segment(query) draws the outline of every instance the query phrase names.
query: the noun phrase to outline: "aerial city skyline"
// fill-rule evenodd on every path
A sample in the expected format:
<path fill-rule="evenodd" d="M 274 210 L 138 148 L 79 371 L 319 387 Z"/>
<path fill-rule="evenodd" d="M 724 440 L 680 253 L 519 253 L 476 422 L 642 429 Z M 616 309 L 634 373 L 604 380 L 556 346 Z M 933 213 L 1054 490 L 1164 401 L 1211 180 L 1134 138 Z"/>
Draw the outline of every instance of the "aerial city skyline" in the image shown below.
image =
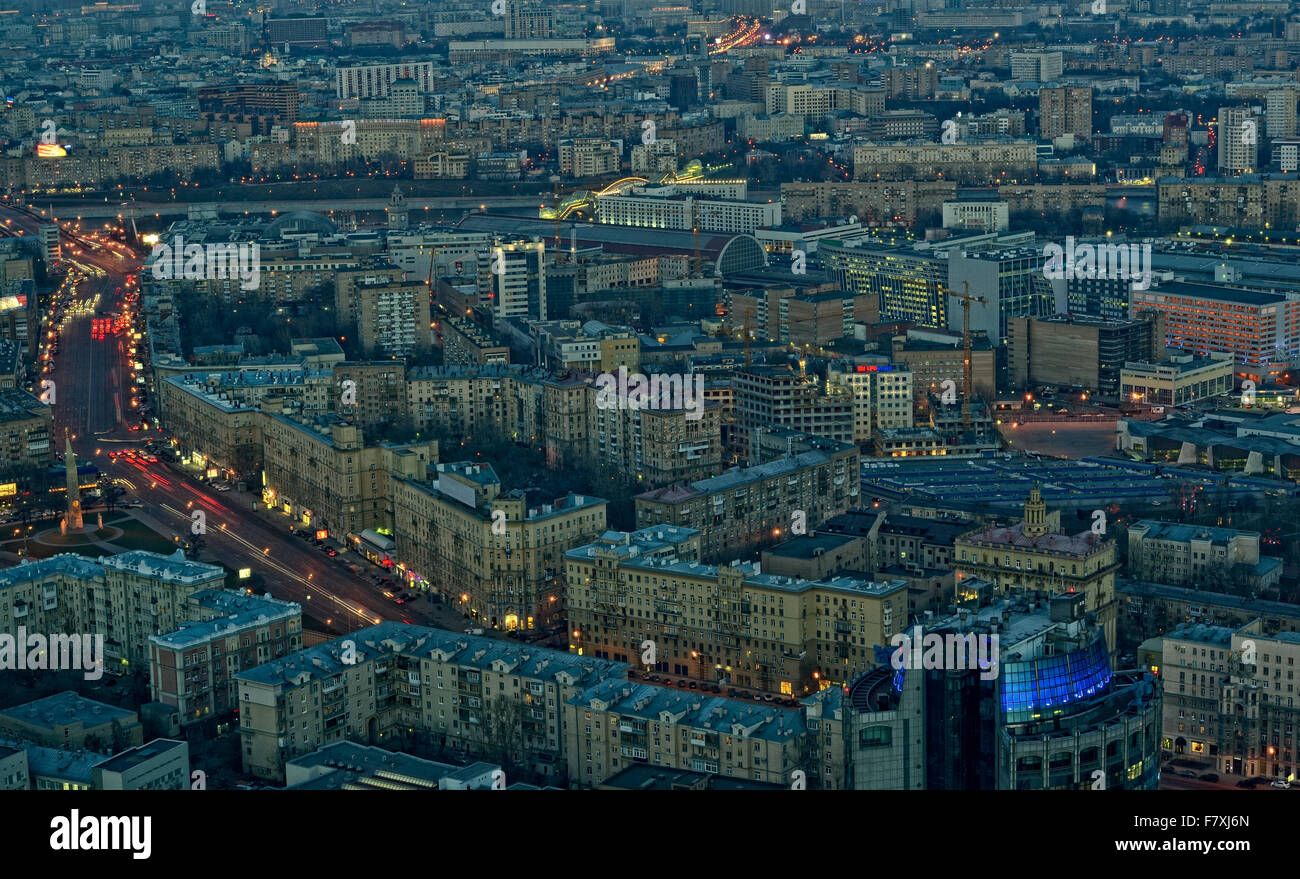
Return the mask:
<path fill-rule="evenodd" d="M 1289 0 L 790 0 L 398 2 L 394 0 L 10 0 L 0 15 L 0 139 L 0 788 L 11 790 L 1290 790 L 1300 764 L 1294 670 L 1300 651 L 1300 10 Z M 81 834 L 76 813 L 51 829 L 53 849 L 103 847 Z"/>

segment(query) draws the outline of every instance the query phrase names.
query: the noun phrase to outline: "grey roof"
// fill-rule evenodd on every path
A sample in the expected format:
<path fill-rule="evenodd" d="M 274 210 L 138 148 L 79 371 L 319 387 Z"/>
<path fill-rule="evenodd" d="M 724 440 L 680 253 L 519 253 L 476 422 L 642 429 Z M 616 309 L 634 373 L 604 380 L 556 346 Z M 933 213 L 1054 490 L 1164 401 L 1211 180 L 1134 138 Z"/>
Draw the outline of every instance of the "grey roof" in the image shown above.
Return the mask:
<path fill-rule="evenodd" d="M 352 665 L 342 662 L 342 642 L 351 640 L 355 645 L 357 663 L 380 656 L 402 655 L 431 658 L 435 651 L 462 666 L 489 670 L 498 659 L 509 664 L 515 674 L 540 680 L 553 680 L 563 671 L 579 682 L 592 683 L 610 676 L 623 677 L 629 665 L 621 663 L 492 638 L 472 636 L 428 627 L 392 622 L 383 622 L 271 661 L 236 675 L 237 681 L 291 688 L 338 674 Z"/>
<path fill-rule="evenodd" d="M 32 727 L 52 731 L 58 726 L 76 723 L 93 726 L 116 720 L 123 721 L 136 717 L 134 712 L 105 703 L 85 698 L 73 691 L 69 690 L 27 703 L 0 710 L 0 718 L 11 719 Z"/>
<path fill-rule="evenodd" d="M 676 689 L 622 680 L 608 680 L 584 690 L 570 700 L 570 704 L 588 706 L 595 700 L 607 704 L 607 710 L 625 717 L 637 717 L 660 722 L 665 714 L 672 715 L 677 725 L 712 731 L 733 736 L 736 726 L 744 727 L 744 736 L 778 742 L 790 741 L 802 735 L 806 728 L 802 711 Z"/>

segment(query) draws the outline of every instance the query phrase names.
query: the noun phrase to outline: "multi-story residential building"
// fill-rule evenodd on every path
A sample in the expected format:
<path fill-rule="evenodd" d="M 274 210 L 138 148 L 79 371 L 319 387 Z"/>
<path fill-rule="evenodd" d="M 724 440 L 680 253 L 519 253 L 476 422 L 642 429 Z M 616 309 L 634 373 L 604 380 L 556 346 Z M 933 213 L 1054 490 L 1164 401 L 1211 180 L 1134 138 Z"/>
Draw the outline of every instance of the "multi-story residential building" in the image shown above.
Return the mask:
<path fill-rule="evenodd" d="M 1251 173 L 1259 168 L 1258 158 L 1260 135 L 1263 120 L 1259 119 L 1251 107 L 1220 107 L 1216 132 L 1218 169 L 1229 174 Z"/>
<path fill-rule="evenodd" d="M 335 416 L 322 417 L 305 424 L 283 416 L 261 413 L 264 459 L 262 497 L 268 509 L 280 511 L 303 525 L 332 532 L 339 536 L 393 526 L 393 492 L 396 479 L 422 477 L 426 467 L 437 460 L 438 444 L 434 440 L 407 444 L 365 443 L 360 426 Z"/>
<path fill-rule="evenodd" d="M 1039 487 L 1035 484 L 1026 503 L 1023 521 L 1011 526 L 982 526 L 957 539 L 954 544 L 954 566 L 960 578 L 976 578 L 993 583 L 997 594 L 1014 596 L 1033 591 L 1053 595 L 1069 592 L 1082 594 L 1086 599 L 1086 610 L 1095 614 L 1104 631 L 1110 652 L 1114 654 L 1116 642 L 1116 608 L 1114 582 L 1118 566 L 1115 540 L 1087 531 L 1072 535 L 1062 532 L 1059 510 L 1048 515 Z"/>
<path fill-rule="evenodd" d="M 12 632 L 21 625 L 32 631 L 100 634 L 104 636 L 104 669 L 115 673 L 149 665 L 149 636 L 173 630 L 191 617 L 189 598 L 193 593 L 221 585 L 226 575 L 221 567 L 185 560 L 179 552 L 169 557 L 143 551 L 132 551 L 91 561 L 76 555 L 61 554 L 0 572 L 0 631 Z"/>
<path fill-rule="evenodd" d="M 853 156 L 854 179 L 859 180 L 892 180 L 942 177 L 946 179 L 968 184 L 999 185 L 1034 179 L 1037 168 L 1037 147 L 1035 141 L 1003 138 L 991 138 L 978 142 L 943 144 L 916 141 L 899 144 L 860 143 L 854 147 Z"/>
<path fill-rule="evenodd" d="M 1092 91 L 1091 87 L 1075 88 L 1060 87 L 1056 88 L 1042 88 L 1039 92 L 1039 137 L 1044 140 L 1052 140 L 1066 134 L 1072 134 L 1078 138 L 1089 139 L 1092 134 Z"/>
<path fill-rule="evenodd" d="M 594 137 L 562 138 L 557 144 L 560 175 L 571 178 L 604 177 L 617 174 L 620 166 L 621 151 L 617 142 L 608 138 Z"/>
<path fill-rule="evenodd" d="M 1171 757 L 1201 759 L 1207 769 L 1218 768 L 1225 751 L 1217 736 L 1224 731 L 1221 715 L 1225 694 L 1231 687 L 1233 627 L 1184 622 L 1161 636 L 1144 641 L 1139 650 L 1140 655 L 1150 657 L 1164 684 L 1164 707 L 1162 731 L 1162 749 Z"/>
<path fill-rule="evenodd" d="M 203 467 L 204 472 L 214 468 L 225 478 L 245 478 L 255 473 L 262 463 L 261 411 L 279 411 L 309 417 L 327 413 L 335 394 L 330 370 L 287 367 L 281 370 L 247 370 L 206 373 L 186 373 L 164 378 L 159 383 L 159 414 L 163 424 L 177 442 L 181 461 Z"/>
<path fill-rule="evenodd" d="M 683 692 L 664 687 L 621 680 L 606 680 L 575 695 L 565 706 L 569 782 L 581 788 L 591 788 L 631 766 L 643 763 L 669 769 L 685 769 L 788 786 L 793 772 L 806 764 L 805 727 L 801 710 Z"/>
<path fill-rule="evenodd" d="M 761 573 L 755 564 L 705 565 L 697 563 L 698 531 L 655 525 L 633 533 L 607 533 L 598 541 L 565 553 L 573 650 L 632 663 L 645 656 L 644 641 L 654 642 L 652 669 L 714 683 L 726 682 L 788 695 L 813 692 L 824 682 L 846 682 L 873 662 L 874 644 L 885 643 L 907 620 L 908 585 L 902 580 L 873 581 L 864 577 L 847 575 L 815 580 Z"/>
<path fill-rule="evenodd" d="M 54 451 L 51 439 L 53 419 L 51 406 L 40 398 L 20 388 L 12 387 L 0 390 L 0 461 L 0 477 L 6 481 L 21 481 L 25 483 L 34 476 L 43 474 L 54 462 Z M 48 394 L 48 388 L 42 392 Z"/>
<path fill-rule="evenodd" d="M 540 775 L 567 778 L 566 704 L 578 693 L 607 679 L 625 679 L 628 666 L 596 658 L 425 627 L 385 622 L 261 665 L 238 675 L 243 769 L 256 777 L 282 782 L 288 761 L 326 745 L 347 740 L 378 744 L 413 737 L 431 748 L 514 763 Z"/>
<path fill-rule="evenodd" d="M 413 80 L 422 94 L 434 91 L 438 79 L 435 75 L 436 64 L 432 61 L 408 61 L 404 63 L 338 67 L 335 71 L 335 97 L 341 100 L 386 97 L 392 83 L 402 80 Z"/>
<path fill-rule="evenodd" d="M 736 421 L 731 432 L 738 452 L 749 459 L 756 433 L 768 428 L 787 428 L 844 442 L 853 442 L 855 434 L 854 391 L 845 385 L 800 372 L 784 365 L 754 365 L 733 371 L 732 384 L 735 396 L 734 410 Z"/>
<path fill-rule="evenodd" d="M 1280 190 L 1268 188 L 1266 179 L 1256 174 L 1244 174 L 1236 177 L 1163 177 L 1157 180 L 1157 211 L 1161 223 L 1171 226 L 1186 224 L 1206 224 L 1242 228 L 1257 228 L 1265 222 L 1265 218 L 1283 210 L 1270 199 L 1282 194 Z"/>
<path fill-rule="evenodd" d="M 916 222 L 918 215 L 941 210 L 942 203 L 957 196 L 957 183 L 947 180 L 858 180 L 849 182 L 781 183 L 781 197 L 784 219 L 789 222 L 826 217 L 857 216 L 863 226 L 910 227 Z"/>
<path fill-rule="evenodd" d="M 640 529 L 664 523 L 700 530 L 703 535 L 701 558 L 710 562 L 730 560 L 804 527 L 809 533 L 828 518 L 852 507 L 860 493 L 859 454 L 857 447 L 847 442 L 830 451 L 811 450 L 747 468 L 734 468 L 721 476 L 643 493 L 635 497 L 636 523 Z"/>
<path fill-rule="evenodd" d="M 335 414 L 360 427 L 364 438 L 369 440 L 382 435 L 384 430 L 405 416 L 406 394 L 403 364 L 389 360 L 369 361 L 343 361 L 334 363 L 331 368 L 333 388 L 332 410 Z"/>
<path fill-rule="evenodd" d="M 226 716 L 238 708 L 235 673 L 302 649 L 301 605 L 264 596 L 254 596 L 237 589 L 228 591 L 212 589 L 190 596 L 190 620 L 173 631 L 150 636 L 150 681 L 152 700 L 176 707 L 182 726 Z"/>
<path fill-rule="evenodd" d="M 143 743 L 143 728 L 136 712 L 83 697 L 70 690 L 22 704 L 0 710 L 0 732 L 48 747 L 116 752 Z"/>
<path fill-rule="evenodd" d="M 1216 739 L 1220 757 L 1216 762 L 1222 772 L 1247 776 L 1266 775 L 1289 780 L 1300 765 L 1300 746 L 1294 734 L 1297 719 L 1295 672 L 1300 651 L 1300 636 L 1293 632 L 1269 633 L 1258 619 L 1233 632 L 1227 657 L 1218 645 L 1213 656 L 1205 656 L 1210 648 L 1202 648 L 1195 672 L 1189 655 L 1187 663 L 1191 680 L 1178 680 L 1179 691 L 1201 695 L 1201 688 L 1211 689 L 1213 680 L 1219 680 L 1220 703 L 1216 730 L 1201 722 L 1201 715 L 1193 722 L 1185 718 L 1186 731 L 1183 737 L 1195 742 L 1203 736 Z M 1165 744 L 1176 751 L 1178 735 Z M 1170 690 L 1175 683 L 1161 670 Z M 1221 681 L 1226 670 L 1227 680 Z"/>
<path fill-rule="evenodd" d="M 300 96 L 297 84 L 244 83 L 240 84 L 226 83 L 220 86 L 204 87 L 199 89 L 196 97 L 200 111 L 223 113 L 236 112 L 244 114 L 274 117 L 277 121 L 291 122 L 297 120 Z"/>
<path fill-rule="evenodd" d="M 1206 356 L 1213 352 L 1230 352 L 1240 379 L 1249 379 L 1261 384 L 1272 382 L 1288 370 L 1300 353 L 1300 294 L 1263 292 L 1209 284 L 1170 282 L 1148 290 L 1132 290 L 1131 310 L 1135 317 L 1142 311 L 1153 310 L 1165 314 L 1166 346 Z"/>
<path fill-rule="evenodd" d="M 1042 83 L 1055 82 L 1064 71 L 1062 52 L 1028 51 L 1014 51 L 1009 54 L 1012 79 L 1034 81 Z"/>
<path fill-rule="evenodd" d="M 606 530 L 606 499 L 574 494 L 539 505 L 520 490 L 505 492 L 491 465 L 461 462 L 435 465 L 395 480 L 392 504 L 398 566 L 413 583 L 427 583 L 443 600 L 487 625 L 507 630 L 537 630 L 562 624 L 564 607 L 563 552 Z"/>
<path fill-rule="evenodd" d="M 549 375 L 548 370 L 520 365 L 488 366 L 478 367 L 452 366 L 415 368 L 406 375 L 407 399 L 405 409 L 415 429 L 423 433 L 449 433 L 455 435 L 472 435 L 482 430 L 494 430 L 507 437 L 531 442 L 539 440 L 545 428 L 540 405 L 534 400 L 544 394 L 543 386 Z"/>
<path fill-rule="evenodd" d="M 444 363 L 448 365 L 483 366 L 505 365 L 510 363 L 510 347 L 498 341 L 478 324 L 466 317 L 448 316 L 438 321 L 438 329 L 441 339 Z"/>
<path fill-rule="evenodd" d="M 361 346 L 368 356 L 384 356 L 392 358 L 401 358 L 428 351 L 432 344 L 429 288 L 421 281 L 369 281 L 362 278 L 353 287 L 356 304 L 356 328 Z"/>
<path fill-rule="evenodd" d="M 640 370 L 640 344 L 638 335 L 632 327 L 607 325 L 599 321 L 553 320 L 530 322 L 529 330 L 535 341 L 539 361 L 556 372 L 585 371 L 596 373 L 616 373 L 620 367 L 625 367 L 629 373 Z"/>
<path fill-rule="evenodd" d="M 1218 585 L 1238 584 L 1259 591 L 1277 584 L 1282 568 L 1281 559 L 1261 556 L 1260 547 L 1261 535 L 1257 532 L 1218 527 L 1140 520 L 1127 528 L 1128 574 L 1141 580 L 1175 586 L 1192 586 L 1212 583 Z"/>
<path fill-rule="evenodd" d="M 593 385 L 588 388 L 587 460 L 646 486 L 656 486 L 711 477 L 721 470 L 723 457 L 722 436 L 722 406 L 701 399 L 691 408 L 650 408 L 615 394 L 603 404 L 602 390 Z"/>
<path fill-rule="evenodd" d="M 547 289 L 547 276 L 548 272 L 545 242 L 535 238 L 534 241 L 497 244 L 477 255 L 477 282 L 481 301 L 489 303 L 494 317 L 548 320 Z"/>

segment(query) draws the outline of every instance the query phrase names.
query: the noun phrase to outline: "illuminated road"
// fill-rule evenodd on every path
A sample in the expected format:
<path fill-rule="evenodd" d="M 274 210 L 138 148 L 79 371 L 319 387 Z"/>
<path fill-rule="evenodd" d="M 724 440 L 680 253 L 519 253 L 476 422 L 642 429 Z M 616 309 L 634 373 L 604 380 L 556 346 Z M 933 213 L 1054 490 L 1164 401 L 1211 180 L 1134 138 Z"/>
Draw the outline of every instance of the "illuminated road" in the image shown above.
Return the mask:
<path fill-rule="evenodd" d="M 77 284 L 52 371 L 45 376 L 55 382 L 54 416 L 61 453 L 63 427 L 70 429 L 77 458 L 92 460 L 144 504 L 136 512 L 165 537 L 184 542 L 192 532 L 195 511 L 202 511 L 206 533 L 202 558 L 238 570 L 246 567 L 261 575 L 273 596 L 302 604 L 305 615 L 341 633 L 385 619 L 448 628 L 461 619 L 454 611 L 421 598 L 398 606 L 372 580 L 384 573 L 350 552 L 331 559 L 311 542 L 289 535 L 287 519 L 283 527 L 267 522 L 251 509 L 249 495 L 211 490 L 178 468 L 121 456 L 110 460 L 109 452 L 141 448 L 148 439 L 161 440 L 158 433 L 129 429 L 138 419 L 131 414 L 127 340 L 124 334 L 92 339 L 90 303 L 99 295 L 94 314 L 104 315 L 124 307 L 117 289 L 125 286 L 127 273 L 138 271 L 138 260 L 115 253 L 83 236 L 64 240 L 64 258 L 105 271 L 108 276 L 84 279 Z M 34 234 L 42 219 L 0 204 L 0 234 Z M 362 573 L 350 571 L 349 564 L 359 567 Z"/>

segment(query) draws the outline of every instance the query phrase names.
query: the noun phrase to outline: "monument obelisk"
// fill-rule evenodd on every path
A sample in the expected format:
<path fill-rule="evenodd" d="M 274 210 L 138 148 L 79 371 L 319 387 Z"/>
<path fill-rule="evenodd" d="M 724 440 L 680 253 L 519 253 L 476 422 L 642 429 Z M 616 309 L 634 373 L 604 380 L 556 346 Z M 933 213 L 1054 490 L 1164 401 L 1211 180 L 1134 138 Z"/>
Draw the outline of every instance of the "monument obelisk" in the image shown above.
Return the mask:
<path fill-rule="evenodd" d="M 82 511 L 79 494 L 80 489 L 75 454 L 73 450 L 67 428 L 65 428 L 65 456 L 67 499 L 66 528 L 68 532 L 79 531 L 84 527 Z"/>

